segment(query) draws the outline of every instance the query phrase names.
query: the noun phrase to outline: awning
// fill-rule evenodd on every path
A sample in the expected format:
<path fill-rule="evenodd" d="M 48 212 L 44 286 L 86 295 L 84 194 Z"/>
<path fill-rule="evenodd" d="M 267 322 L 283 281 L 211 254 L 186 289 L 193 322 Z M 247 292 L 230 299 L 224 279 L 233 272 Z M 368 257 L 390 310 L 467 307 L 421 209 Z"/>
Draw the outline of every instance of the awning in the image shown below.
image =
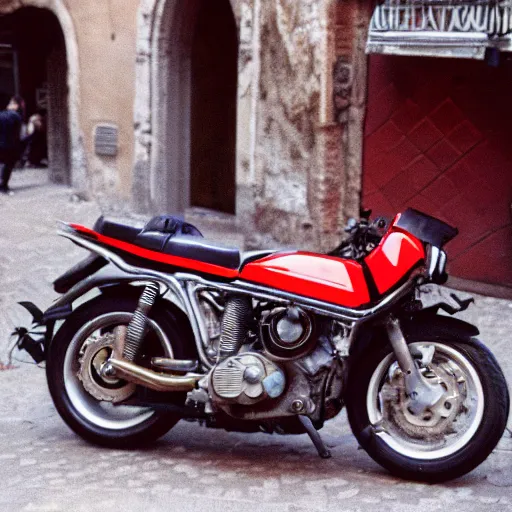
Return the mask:
<path fill-rule="evenodd" d="M 423 56 L 451 57 L 483 59 L 487 48 L 495 48 L 501 51 L 512 51 L 512 0 L 473 0 L 384 0 L 375 9 L 371 20 L 367 45 L 367 53 Z"/>

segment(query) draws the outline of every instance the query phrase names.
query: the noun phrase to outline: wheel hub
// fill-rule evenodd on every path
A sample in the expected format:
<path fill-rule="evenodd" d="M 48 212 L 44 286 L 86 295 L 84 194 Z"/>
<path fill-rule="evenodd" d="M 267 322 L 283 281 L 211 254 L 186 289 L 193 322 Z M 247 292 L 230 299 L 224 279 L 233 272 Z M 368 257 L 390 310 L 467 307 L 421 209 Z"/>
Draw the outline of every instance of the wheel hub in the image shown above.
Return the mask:
<path fill-rule="evenodd" d="M 80 352 L 79 362 L 80 368 L 77 375 L 85 390 L 92 396 L 98 400 L 117 403 L 127 399 L 135 392 L 136 385 L 125 381 L 115 377 L 108 362 L 114 345 L 115 338 L 112 333 L 107 333 L 98 338 L 91 338 L 85 343 Z"/>
<path fill-rule="evenodd" d="M 466 397 L 464 379 L 458 367 L 452 363 L 445 363 L 441 364 L 431 364 L 419 370 L 426 379 L 440 384 L 445 391 L 441 397 L 436 403 L 417 414 L 414 413 L 411 407 L 411 398 L 407 396 L 405 389 L 405 377 L 396 363 L 390 369 L 387 382 L 383 385 L 379 398 L 383 415 L 383 424 L 395 429 L 413 439 L 422 440 L 428 440 L 441 439 L 445 436 L 454 432 L 453 423 L 463 410 L 463 404 Z"/>

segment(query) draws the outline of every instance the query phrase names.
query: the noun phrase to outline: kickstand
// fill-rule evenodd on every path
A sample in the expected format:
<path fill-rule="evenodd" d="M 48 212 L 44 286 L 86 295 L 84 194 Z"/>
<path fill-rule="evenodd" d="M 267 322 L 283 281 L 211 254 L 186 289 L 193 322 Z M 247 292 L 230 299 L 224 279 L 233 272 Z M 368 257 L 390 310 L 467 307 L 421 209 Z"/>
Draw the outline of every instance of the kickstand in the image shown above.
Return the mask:
<path fill-rule="evenodd" d="M 331 453 L 329 449 L 325 445 L 318 432 L 313 425 L 310 418 L 306 416 L 300 415 L 298 417 L 314 445 L 320 457 L 325 459 L 331 457 Z"/>

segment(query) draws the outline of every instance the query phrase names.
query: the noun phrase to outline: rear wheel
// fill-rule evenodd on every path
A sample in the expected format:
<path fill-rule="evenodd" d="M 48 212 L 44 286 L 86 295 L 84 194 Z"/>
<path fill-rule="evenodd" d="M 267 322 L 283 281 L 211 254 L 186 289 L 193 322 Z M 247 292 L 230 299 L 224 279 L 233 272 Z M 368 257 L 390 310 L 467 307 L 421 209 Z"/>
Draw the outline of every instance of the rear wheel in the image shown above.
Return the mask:
<path fill-rule="evenodd" d="M 78 434 L 91 442 L 111 447 L 130 447 L 152 441 L 160 437 L 176 424 L 180 418 L 148 408 L 120 405 L 115 405 L 129 398 L 137 391 L 135 385 L 114 377 L 106 377 L 100 369 L 111 354 L 115 329 L 128 325 L 137 306 L 138 296 L 101 296 L 81 306 L 63 324 L 50 344 L 46 368 L 49 389 L 57 410 L 66 423 Z M 194 344 L 186 344 L 190 341 L 189 327 L 170 311 L 157 304 L 151 310 L 147 331 L 136 363 L 148 367 L 152 356 L 174 357 L 180 359 L 195 358 Z M 172 399 L 175 404 L 184 404 L 185 393 L 175 393 Z"/>
<path fill-rule="evenodd" d="M 404 378 L 389 344 L 358 359 L 351 369 L 347 387 L 350 391 L 347 402 L 347 412 L 352 429 L 360 444 L 374 460 L 395 474 L 404 478 L 434 482 L 455 478 L 469 472 L 486 459 L 500 439 L 505 429 L 508 416 L 509 400 L 507 386 L 502 372 L 490 351 L 475 339 L 445 342 L 437 340 L 408 340 L 410 349 L 423 376 L 427 379 L 441 384 L 445 392 L 438 402 L 420 414 L 414 414 L 404 389 Z"/>

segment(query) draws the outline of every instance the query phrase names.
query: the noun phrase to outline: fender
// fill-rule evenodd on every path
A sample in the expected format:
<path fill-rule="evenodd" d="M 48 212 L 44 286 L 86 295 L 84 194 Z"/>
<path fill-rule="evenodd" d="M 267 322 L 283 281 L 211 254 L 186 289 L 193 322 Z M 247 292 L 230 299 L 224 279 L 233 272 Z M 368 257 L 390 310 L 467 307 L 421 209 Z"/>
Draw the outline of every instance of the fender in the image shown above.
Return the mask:
<path fill-rule="evenodd" d="M 57 299 L 51 307 L 44 312 L 42 322 L 44 324 L 58 320 L 64 319 L 72 313 L 74 302 L 92 290 L 98 288 L 103 292 L 114 286 L 125 286 L 146 281 L 151 281 L 164 283 L 153 276 L 141 274 L 136 275 L 128 273 L 113 265 L 109 264 L 76 284 L 66 293 Z M 183 307 L 177 297 L 169 290 L 170 295 L 167 299 L 183 312 Z"/>
<path fill-rule="evenodd" d="M 34 325 L 47 327 L 40 340 L 29 340 L 37 346 L 41 346 L 41 356 L 37 362 L 45 360 L 54 333 L 56 322 L 67 318 L 73 311 L 73 303 L 95 288 L 99 289 L 102 294 L 111 294 L 118 293 L 122 288 L 124 296 L 130 293 L 136 293 L 136 287 L 131 285 L 142 282 L 153 281 L 160 282 L 153 276 L 137 275 L 129 274 L 110 264 L 95 274 L 88 277 L 74 286 L 65 294 L 56 300 L 52 306 L 44 312 L 38 321 L 34 318 Z M 176 297 L 169 291 L 170 296 L 165 299 L 173 309 L 175 314 L 190 326 L 190 320 Z M 193 340 L 194 335 L 191 326 L 190 331 Z"/>
<path fill-rule="evenodd" d="M 406 338 L 411 338 L 416 339 L 420 336 L 425 336 L 426 340 L 432 341 L 437 340 L 446 340 L 453 341 L 468 340 L 479 335 L 479 331 L 477 327 L 460 319 L 443 315 L 439 315 L 425 309 L 408 317 L 401 319 L 401 326 Z"/>
<path fill-rule="evenodd" d="M 102 257 L 94 253 L 92 253 L 71 268 L 55 280 L 53 284 L 56 292 L 60 294 L 65 294 L 76 284 L 86 278 L 95 273 L 103 267 L 108 264 L 108 261 Z"/>
<path fill-rule="evenodd" d="M 400 316 L 400 325 L 407 340 L 412 339 L 418 339 L 422 337 L 427 341 L 443 340 L 446 341 L 469 341 L 473 338 L 479 335 L 479 330 L 475 326 L 457 318 L 437 314 L 435 310 L 431 309 L 427 309 L 405 316 Z M 388 343 L 388 337 L 384 326 L 381 324 L 369 323 L 371 324 L 362 324 L 358 330 L 350 347 L 349 354 L 351 358 L 355 358 L 368 350 L 372 350 L 376 343 Z"/>

